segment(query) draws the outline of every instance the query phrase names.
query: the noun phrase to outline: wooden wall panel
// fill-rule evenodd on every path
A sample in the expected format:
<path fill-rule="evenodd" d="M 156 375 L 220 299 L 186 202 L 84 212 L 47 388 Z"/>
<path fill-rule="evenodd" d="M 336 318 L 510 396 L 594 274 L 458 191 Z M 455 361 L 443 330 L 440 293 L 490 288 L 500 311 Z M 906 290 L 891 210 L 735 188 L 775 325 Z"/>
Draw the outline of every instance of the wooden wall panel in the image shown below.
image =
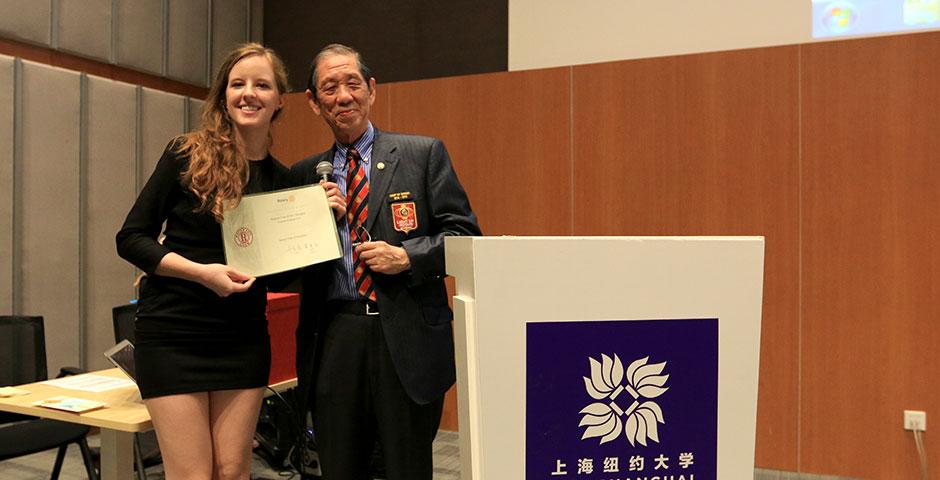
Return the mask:
<path fill-rule="evenodd" d="M 113 58 L 117 64 L 145 72 L 160 75 L 164 75 L 164 60 L 165 46 L 164 27 L 165 9 L 163 0 L 115 0 L 113 4 L 113 13 L 115 17 L 113 45 L 114 45 Z"/>
<path fill-rule="evenodd" d="M 111 64 L 106 64 L 61 51 L 53 50 L 6 39 L 0 38 L 0 54 L 8 55 L 89 74 L 188 96 L 195 98 L 205 98 L 208 90 L 204 87 L 191 85 L 164 77 L 148 74 Z"/>
<path fill-rule="evenodd" d="M 797 362 L 798 358 L 798 105 L 797 46 L 583 66 L 573 68 L 574 235 L 762 235 L 766 237 L 764 306 L 759 397 L 757 463 L 764 467 L 795 470 L 797 459 L 796 409 L 798 396 Z"/>
<path fill-rule="evenodd" d="M 62 50 L 93 58 L 104 63 L 110 62 L 112 30 L 112 0 L 58 0 L 57 24 L 52 28 L 57 28 L 58 46 Z"/>
<path fill-rule="evenodd" d="M 81 81 L 78 73 L 24 61 L 22 67 L 22 108 L 21 124 L 14 142 L 20 154 L 16 156 L 14 170 L 14 245 L 15 253 L 14 314 L 44 316 L 48 370 L 54 376 L 60 367 L 80 365 L 80 326 L 80 249 L 78 240 L 82 228 L 80 204 Z"/>
<path fill-rule="evenodd" d="M 209 81 L 211 82 L 228 53 L 237 45 L 247 42 L 249 37 L 249 0 L 211 0 L 211 29 Z"/>
<path fill-rule="evenodd" d="M 137 95 L 137 86 L 96 77 L 88 76 L 84 93 L 85 151 L 82 178 L 83 203 L 82 207 L 83 233 L 80 244 L 82 255 L 81 281 L 84 286 L 82 308 L 85 325 L 83 365 L 89 369 L 110 368 L 110 364 L 101 353 L 115 344 L 111 309 L 136 297 L 132 282 L 135 276 L 135 267 L 116 256 L 115 237 L 136 197 L 135 170 Z"/>
<path fill-rule="evenodd" d="M 99 72 L 109 70 L 139 69 L 134 74 L 145 79 L 156 75 L 170 85 L 178 84 L 186 88 L 205 90 L 215 60 L 237 45 L 245 42 L 250 37 L 261 40 L 263 0 L 88 0 L 0 0 L 0 12 L 17 12 L 0 16 L 0 47 L 7 42 L 18 43 L 64 55 L 69 63 L 92 64 L 92 68 L 66 67 L 74 70 L 114 78 Z M 65 66 L 55 54 L 51 65 Z M 112 62 L 124 67 L 115 67 Z M 163 75 L 178 79 L 171 80 Z"/>
<path fill-rule="evenodd" d="M 176 136 L 184 132 L 187 120 L 185 113 L 186 97 L 141 87 L 139 91 L 139 110 L 138 167 L 138 192 L 150 177 L 170 140 Z"/>
<path fill-rule="evenodd" d="M 169 0 L 167 4 L 168 12 L 166 31 L 167 39 L 166 64 L 166 76 L 196 85 L 208 85 L 209 57 L 210 57 L 209 42 L 209 7 L 208 0 Z M 226 45 L 222 48 L 231 49 L 231 45 Z"/>
<path fill-rule="evenodd" d="M 467 191 L 484 233 L 488 235 L 567 235 L 572 233 L 569 125 L 569 77 L 567 68 L 513 73 L 490 74 L 391 84 L 390 90 L 391 130 L 439 137 L 445 142 L 461 182 Z"/>
<path fill-rule="evenodd" d="M 40 2 L 32 0 L 0 0 L 0 11 L 8 12 L 0 17 L 0 35 L 47 46 L 51 43 L 51 20 L 52 2 Z"/>
<path fill-rule="evenodd" d="M 912 434 L 901 429 L 902 409 L 913 409 L 940 412 L 936 381 L 940 365 L 940 327 L 940 255 L 936 252 L 940 234 L 940 89 L 940 34 L 932 33 L 803 46 L 803 176 L 804 180 L 803 257 L 803 343 L 801 420 L 802 466 L 807 471 L 883 479 L 918 477 Z M 928 436 L 929 464 L 940 464 L 940 451 Z"/>
<path fill-rule="evenodd" d="M 184 129 L 188 132 L 193 131 L 199 128 L 201 124 L 202 112 L 205 102 L 206 101 L 190 98 L 188 98 L 186 106 L 187 112 L 186 124 Z"/>
<path fill-rule="evenodd" d="M 0 55 L 0 311 L 2 315 L 12 311 L 14 286 L 13 279 L 14 236 L 13 227 L 14 199 L 14 110 L 15 88 L 15 60 L 11 57 Z"/>

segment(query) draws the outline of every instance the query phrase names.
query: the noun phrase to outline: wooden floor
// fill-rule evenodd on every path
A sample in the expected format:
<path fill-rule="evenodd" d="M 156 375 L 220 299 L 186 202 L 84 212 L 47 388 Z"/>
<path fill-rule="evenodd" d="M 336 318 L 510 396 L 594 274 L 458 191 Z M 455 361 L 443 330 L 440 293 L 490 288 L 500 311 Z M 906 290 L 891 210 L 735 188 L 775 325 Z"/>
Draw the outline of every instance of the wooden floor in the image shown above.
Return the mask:
<path fill-rule="evenodd" d="M 33 455 L 0 462 L 0 480 L 48 480 L 54 462 L 55 452 L 50 451 Z M 459 480 L 459 459 L 458 436 L 457 432 L 440 431 L 434 443 L 435 480 Z M 838 477 L 761 469 L 755 469 L 754 480 L 852 480 L 842 477 Z M 70 447 L 59 479 L 64 480 L 85 480 L 86 476 L 80 454 L 76 447 Z M 255 456 L 252 469 L 252 480 L 290 480 L 292 472 L 279 472 L 273 469 L 259 457 Z M 147 470 L 149 480 L 164 480 L 162 467 L 156 466 Z M 89 443 L 96 446 L 99 442 L 98 437 L 89 437 Z"/>
<path fill-rule="evenodd" d="M 54 463 L 55 450 L 0 462 L 0 480 L 48 480 Z M 458 436 L 456 432 L 440 431 L 434 443 L 435 480 L 459 480 L 459 449 L 457 443 Z M 71 446 L 68 451 L 59 480 L 86 480 L 86 476 L 80 453 L 77 447 Z M 270 467 L 266 462 L 256 455 L 253 460 L 252 473 L 252 480 L 285 480 L 291 477 L 291 472 L 280 472 Z M 164 480 L 162 466 L 154 466 L 147 470 L 148 480 Z M 99 442 L 98 436 L 90 436 L 89 445 L 97 446 Z M 293 478 L 299 479 L 299 475 Z"/>

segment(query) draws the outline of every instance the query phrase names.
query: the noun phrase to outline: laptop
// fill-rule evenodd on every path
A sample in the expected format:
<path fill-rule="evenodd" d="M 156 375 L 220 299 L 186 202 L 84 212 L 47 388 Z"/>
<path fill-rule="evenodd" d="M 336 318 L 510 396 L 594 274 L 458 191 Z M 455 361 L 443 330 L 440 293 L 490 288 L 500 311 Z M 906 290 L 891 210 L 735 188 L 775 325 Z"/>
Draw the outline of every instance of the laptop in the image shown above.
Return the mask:
<path fill-rule="evenodd" d="M 136 383 L 136 375 L 134 359 L 134 346 L 130 341 L 125 339 L 120 342 L 113 347 L 104 352 L 105 357 L 114 365 L 121 370 Z"/>

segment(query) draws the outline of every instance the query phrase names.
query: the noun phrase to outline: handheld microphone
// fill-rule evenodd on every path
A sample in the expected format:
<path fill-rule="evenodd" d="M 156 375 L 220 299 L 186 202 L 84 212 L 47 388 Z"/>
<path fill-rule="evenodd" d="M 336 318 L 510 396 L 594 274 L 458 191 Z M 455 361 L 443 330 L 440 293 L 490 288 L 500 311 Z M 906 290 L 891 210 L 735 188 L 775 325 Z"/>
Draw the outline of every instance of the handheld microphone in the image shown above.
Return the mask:
<path fill-rule="evenodd" d="M 316 165 L 315 170 L 316 175 L 322 180 L 329 182 L 333 181 L 333 176 L 334 168 L 331 162 L 326 160 L 323 160 Z"/>

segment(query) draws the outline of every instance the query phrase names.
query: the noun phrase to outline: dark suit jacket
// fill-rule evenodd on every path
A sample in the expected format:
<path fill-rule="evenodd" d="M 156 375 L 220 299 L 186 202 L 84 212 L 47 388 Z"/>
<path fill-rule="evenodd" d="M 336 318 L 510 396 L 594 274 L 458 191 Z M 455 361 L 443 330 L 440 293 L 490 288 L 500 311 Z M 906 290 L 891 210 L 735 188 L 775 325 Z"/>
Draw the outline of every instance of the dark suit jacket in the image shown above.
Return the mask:
<path fill-rule="evenodd" d="M 454 383 L 455 375 L 452 317 L 445 286 L 444 237 L 450 235 L 482 235 L 464 190 L 458 180 L 443 142 L 433 138 L 376 131 L 372 153 L 367 228 L 374 240 L 383 240 L 392 245 L 404 247 L 410 258 L 411 270 L 395 275 L 373 274 L 381 323 L 393 363 L 405 390 L 415 402 L 425 404 L 439 397 Z M 297 340 L 298 399 L 301 405 L 309 405 L 312 383 L 316 372 L 317 344 L 325 324 L 325 300 L 333 266 L 331 262 L 310 267 L 301 272 L 302 295 Z M 392 204 L 403 201 L 414 202 L 417 220 L 416 229 L 406 233 L 394 230 Z M 318 183 L 314 165 L 323 160 L 332 161 L 334 153 L 333 149 L 299 161 L 291 170 L 303 184 Z"/>

